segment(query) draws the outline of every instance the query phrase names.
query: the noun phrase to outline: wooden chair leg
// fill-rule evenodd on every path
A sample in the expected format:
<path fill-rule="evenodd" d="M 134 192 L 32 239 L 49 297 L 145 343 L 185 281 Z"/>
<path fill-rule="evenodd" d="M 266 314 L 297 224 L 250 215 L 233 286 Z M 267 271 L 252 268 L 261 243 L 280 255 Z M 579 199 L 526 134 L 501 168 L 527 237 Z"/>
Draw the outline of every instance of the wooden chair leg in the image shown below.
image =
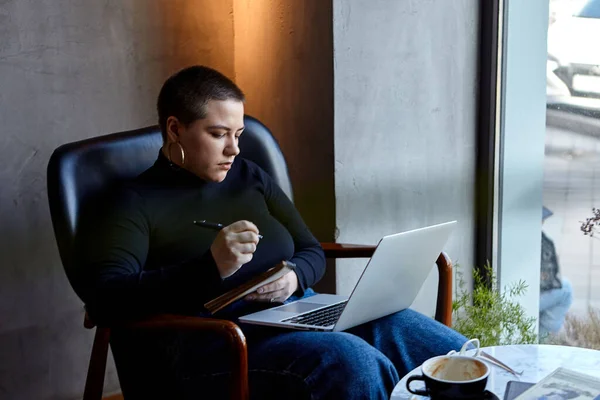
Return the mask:
<path fill-rule="evenodd" d="M 436 311 L 435 318 L 438 321 L 449 327 L 452 325 L 452 283 L 453 279 L 452 272 L 452 262 L 448 256 L 443 251 L 439 256 L 436 262 L 439 271 L 438 292 Z"/>
<path fill-rule="evenodd" d="M 110 336 L 110 329 L 103 327 L 97 327 L 90 359 L 83 400 L 101 400 L 102 398 L 108 351 Z"/>

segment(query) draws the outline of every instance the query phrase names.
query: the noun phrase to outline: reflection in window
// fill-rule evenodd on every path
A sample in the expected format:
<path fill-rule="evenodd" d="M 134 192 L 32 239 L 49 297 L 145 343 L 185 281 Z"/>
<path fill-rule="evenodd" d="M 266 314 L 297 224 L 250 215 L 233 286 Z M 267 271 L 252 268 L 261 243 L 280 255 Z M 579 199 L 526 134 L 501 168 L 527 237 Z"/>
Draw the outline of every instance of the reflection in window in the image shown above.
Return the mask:
<path fill-rule="evenodd" d="M 600 206 L 600 0 L 550 0 L 550 10 L 548 34 L 547 84 L 547 124 L 545 146 L 544 185 L 544 213 L 542 259 L 547 262 L 541 266 L 541 274 L 548 279 L 542 279 L 540 306 L 540 322 L 547 322 L 541 331 L 562 335 L 564 340 L 560 343 L 600 348 L 600 343 L 580 341 L 585 332 L 574 333 L 572 319 L 590 320 L 588 310 L 600 310 L 600 240 L 584 236 L 580 229 L 581 222 L 592 215 L 592 208 Z M 555 262 L 561 284 L 549 274 Z M 582 328 L 589 331 L 600 330 L 600 325 L 586 325 Z M 568 312 L 566 323 L 561 316 Z M 546 310 L 551 306 L 555 307 L 546 315 Z"/>

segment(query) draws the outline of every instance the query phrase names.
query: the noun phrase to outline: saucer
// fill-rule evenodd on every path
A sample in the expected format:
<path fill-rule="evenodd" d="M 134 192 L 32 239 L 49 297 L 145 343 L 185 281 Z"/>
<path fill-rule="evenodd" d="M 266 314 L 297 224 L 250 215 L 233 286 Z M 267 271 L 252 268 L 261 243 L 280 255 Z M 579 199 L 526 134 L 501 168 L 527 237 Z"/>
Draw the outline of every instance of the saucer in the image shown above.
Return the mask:
<path fill-rule="evenodd" d="M 476 399 L 481 400 L 500 400 L 498 396 L 492 392 L 491 392 L 488 390 L 486 390 L 482 395 L 482 396 Z M 469 400 L 476 400 L 475 398 L 469 397 Z"/>
<path fill-rule="evenodd" d="M 498 396 L 492 392 L 487 390 L 486 390 L 483 395 L 482 400 L 500 400 Z"/>

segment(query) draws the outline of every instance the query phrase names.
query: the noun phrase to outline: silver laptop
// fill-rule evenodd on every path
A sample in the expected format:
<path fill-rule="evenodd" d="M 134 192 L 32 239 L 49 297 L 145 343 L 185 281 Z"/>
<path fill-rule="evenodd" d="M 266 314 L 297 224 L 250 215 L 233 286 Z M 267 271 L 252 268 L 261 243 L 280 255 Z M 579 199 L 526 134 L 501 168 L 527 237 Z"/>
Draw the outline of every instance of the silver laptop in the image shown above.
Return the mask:
<path fill-rule="evenodd" d="M 349 297 L 329 294 L 319 294 L 311 297 L 240 317 L 239 322 L 280 327 L 303 330 L 332 331 L 342 331 L 407 308 L 412 304 L 455 226 L 457 221 L 455 221 L 386 236 L 381 239 L 354 289 Z"/>

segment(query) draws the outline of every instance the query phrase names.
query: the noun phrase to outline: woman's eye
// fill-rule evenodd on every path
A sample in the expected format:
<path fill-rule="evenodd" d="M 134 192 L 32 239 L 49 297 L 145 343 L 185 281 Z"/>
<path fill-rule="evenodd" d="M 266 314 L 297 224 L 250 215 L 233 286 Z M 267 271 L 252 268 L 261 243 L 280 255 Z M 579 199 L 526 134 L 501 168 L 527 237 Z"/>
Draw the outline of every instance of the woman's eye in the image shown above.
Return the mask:
<path fill-rule="evenodd" d="M 216 138 L 221 138 L 225 137 L 225 134 L 211 133 L 212 136 Z"/>

